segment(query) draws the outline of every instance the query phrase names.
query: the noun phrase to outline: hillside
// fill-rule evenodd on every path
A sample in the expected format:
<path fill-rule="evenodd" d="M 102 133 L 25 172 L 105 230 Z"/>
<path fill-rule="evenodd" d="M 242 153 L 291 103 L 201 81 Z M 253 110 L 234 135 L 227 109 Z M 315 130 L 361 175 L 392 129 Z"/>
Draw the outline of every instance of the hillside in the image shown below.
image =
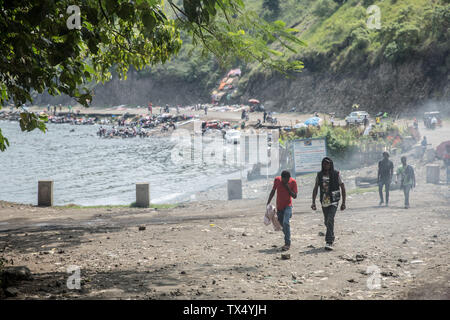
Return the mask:
<path fill-rule="evenodd" d="M 294 107 L 299 111 L 309 111 L 313 110 L 347 112 L 353 103 L 359 103 L 362 108 L 372 111 L 388 110 L 398 112 L 412 110 L 425 103 L 436 103 L 448 108 L 450 97 L 449 75 L 450 63 L 450 41 L 449 36 L 450 0 L 288 0 L 249 0 L 244 2 L 248 10 L 253 10 L 270 20 L 282 20 L 299 31 L 297 36 L 309 45 L 290 58 L 302 60 L 306 66 L 302 73 L 286 76 L 262 69 L 259 65 L 239 65 L 244 73 L 238 86 L 239 98 L 232 102 L 245 102 L 248 98 L 255 97 L 263 100 L 267 106 L 275 110 L 288 110 Z M 210 102 L 210 94 L 227 70 L 221 69 L 212 57 L 201 58 L 197 49 L 187 42 L 178 56 L 162 66 L 138 72 L 131 70 L 126 82 L 115 79 L 104 85 L 97 85 L 93 105 L 99 106 L 123 104 L 145 104 L 149 101 L 160 103 L 181 103 Z M 371 5 L 380 7 L 381 29 L 369 29 L 367 8 Z M 39 97 L 35 102 L 48 103 L 48 97 Z M 57 103 L 64 103 L 65 97 L 59 97 Z"/>

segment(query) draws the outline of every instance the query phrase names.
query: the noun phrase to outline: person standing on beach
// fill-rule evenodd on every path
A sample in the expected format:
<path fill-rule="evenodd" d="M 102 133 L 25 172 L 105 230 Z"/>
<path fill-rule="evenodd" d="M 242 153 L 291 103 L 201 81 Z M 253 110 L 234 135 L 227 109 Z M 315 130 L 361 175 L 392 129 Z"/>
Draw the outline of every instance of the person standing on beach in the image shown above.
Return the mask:
<path fill-rule="evenodd" d="M 405 207 L 403 208 L 407 209 L 410 207 L 409 200 L 409 196 L 410 190 L 416 186 L 416 184 L 414 170 L 411 165 L 407 165 L 407 159 L 404 155 L 403 157 L 401 157 L 402 166 L 399 167 L 397 171 L 397 184 L 398 182 L 399 176 L 401 180 L 401 189 L 403 190 L 405 197 Z"/>
<path fill-rule="evenodd" d="M 369 121 L 367 117 L 367 115 L 365 115 L 363 121 L 364 126 L 365 128 L 369 125 Z"/>
<path fill-rule="evenodd" d="M 274 181 L 273 187 L 268 200 L 267 205 L 269 205 L 272 200 L 273 196 L 277 193 L 277 214 L 278 220 L 282 226 L 284 235 L 285 244 L 282 248 L 283 252 L 289 250 L 291 244 L 289 219 L 292 217 L 292 198 L 296 199 L 298 191 L 297 186 L 296 180 L 292 178 L 289 171 L 283 171 L 280 176 L 276 177 Z"/>
<path fill-rule="evenodd" d="M 383 197 L 383 186 L 385 186 L 386 202 L 386 206 L 388 206 L 389 198 L 389 190 L 393 175 L 393 162 L 389 160 L 389 156 L 388 152 L 383 152 L 383 160 L 379 161 L 378 166 L 378 170 L 377 181 L 379 188 L 380 204 L 379 202 L 380 207 L 384 202 Z"/>
<path fill-rule="evenodd" d="M 341 211 L 346 209 L 346 190 L 339 171 L 335 171 L 333 162 L 331 158 L 325 157 L 322 161 L 322 169 L 317 174 L 315 185 L 313 191 L 311 208 L 316 211 L 316 200 L 319 187 L 320 189 L 320 200 L 324 217 L 324 223 L 326 227 L 326 233 L 325 237 L 326 243 L 325 250 L 333 250 L 333 243 L 335 239 L 334 232 L 334 222 L 335 216 L 341 195 L 338 188 L 340 188 L 342 195 Z"/>

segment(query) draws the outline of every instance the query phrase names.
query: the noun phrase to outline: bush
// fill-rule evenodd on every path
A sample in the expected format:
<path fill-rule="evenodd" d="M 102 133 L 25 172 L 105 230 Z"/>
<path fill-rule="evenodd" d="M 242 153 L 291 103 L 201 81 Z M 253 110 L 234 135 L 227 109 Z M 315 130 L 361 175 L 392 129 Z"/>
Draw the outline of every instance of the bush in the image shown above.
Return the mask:
<path fill-rule="evenodd" d="M 335 11 L 337 7 L 337 5 L 334 1 L 330 0 L 319 0 L 316 4 L 313 10 L 313 14 L 320 17 L 326 17 L 324 18 L 331 16 Z"/>
<path fill-rule="evenodd" d="M 366 29 L 360 27 L 352 31 L 351 35 L 353 46 L 357 49 L 362 51 L 368 47 L 370 43 L 370 40 L 369 35 Z"/>
<path fill-rule="evenodd" d="M 412 53 L 417 50 L 417 46 L 420 41 L 420 31 L 418 27 L 404 23 L 400 24 L 396 23 L 388 27 L 385 32 L 381 36 L 383 40 L 383 35 L 390 35 L 387 40 L 387 45 L 385 46 L 383 54 L 386 59 L 392 62 L 400 62 L 406 58 Z"/>
<path fill-rule="evenodd" d="M 448 6 L 436 7 L 433 13 L 431 23 L 432 27 L 432 31 L 435 38 L 439 40 L 443 40 L 449 36 L 450 20 L 450 5 L 446 5 Z"/>
<path fill-rule="evenodd" d="M 364 7 L 368 7 L 374 3 L 376 1 L 374 0 L 363 0 L 363 5 Z"/>

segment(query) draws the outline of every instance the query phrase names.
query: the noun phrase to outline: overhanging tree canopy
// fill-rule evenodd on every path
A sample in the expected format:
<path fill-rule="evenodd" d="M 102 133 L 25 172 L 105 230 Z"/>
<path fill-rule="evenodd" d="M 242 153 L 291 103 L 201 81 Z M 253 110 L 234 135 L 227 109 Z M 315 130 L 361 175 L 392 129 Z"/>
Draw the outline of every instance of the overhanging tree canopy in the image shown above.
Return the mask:
<path fill-rule="evenodd" d="M 183 29 L 191 36 L 194 44 L 201 45 L 204 53 L 212 52 L 223 65 L 238 59 L 244 62 L 254 61 L 283 72 L 302 70 L 302 61 L 289 61 L 282 51 L 271 49 L 275 47 L 297 51 L 297 46 L 304 44 L 293 34 L 296 30 L 287 28 L 282 21 L 266 22 L 253 13 L 246 11 L 242 0 L 184 0 L 175 1 L 149 0 L 15 0 L 0 0 L 0 108 L 11 101 L 18 107 L 28 101 L 32 102 L 31 91 L 46 92 L 52 95 L 67 94 L 86 107 L 92 98 L 86 86 L 91 81 L 109 81 L 112 70 L 125 77 L 130 65 L 139 70 L 146 66 L 165 62 L 172 56 L 177 54 L 182 44 L 180 33 Z M 45 132 L 45 124 L 33 113 L 22 113 L 20 124 L 23 131 L 38 128 Z M 69 29 L 68 20 L 76 19 L 68 8 L 73 5 L 79 6 L 81 28 Z M 4 151 L 9 142 L 2 135 L 0 129 L 0 150 Z"/>

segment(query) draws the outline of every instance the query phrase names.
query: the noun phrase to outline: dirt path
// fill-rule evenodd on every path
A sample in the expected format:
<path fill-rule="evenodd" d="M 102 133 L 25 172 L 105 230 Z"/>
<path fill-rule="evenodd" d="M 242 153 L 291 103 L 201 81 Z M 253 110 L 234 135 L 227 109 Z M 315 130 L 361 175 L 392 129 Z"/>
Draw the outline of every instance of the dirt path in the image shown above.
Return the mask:
<path fill-rule="evenodd" d="M 352 196 L 348 201 L 349 210 L 338 213 L 336 220 L 336 249 L 332 252 L 323 251 L 324 237 L 318 234 L 324 231 L 321 212 L 311 212 L 307 197 L 296 200 L 292 223 L 292 243 L 290 260 L 281 260 L 282 234 L 263 225 L 264 202 L 259 200 L 200 202 L 173 209 L 161 210 L 137 209 L 67 209 L 39 208 L 3 203 L 0 216 L 0 248 L 8 259 L 13 259 L 15 265 L 27 265 L 34 275 L 34 280 L 20 283 L 18 299 L 31 298 L 83 299 L 100 298 L 143 299 L 347 299 L 450 298 L 448 246 L 450 235 L 448 202 L 442 194 L 449 191 L 448 187 L 422 184 L 412 195 L 412 209 L 402 209 L 402 194 L 398 191 L 392 193 L 391 208 L 376 207 L 377 196 L 374 192 Z M 69 265 L 81 266 L 82 290 L 70 290 L 65 286 L 69 275 L 65 271 Z M 368 278 L 376 276 L 377 269 L 380 273 L 381 288 L 370 290 L 367 286 Z M 375 266 L 375 274 L 367 273 L 369 266 Z M 144 231 L 137 230 L 140 225 L 147 227 Z"/>

